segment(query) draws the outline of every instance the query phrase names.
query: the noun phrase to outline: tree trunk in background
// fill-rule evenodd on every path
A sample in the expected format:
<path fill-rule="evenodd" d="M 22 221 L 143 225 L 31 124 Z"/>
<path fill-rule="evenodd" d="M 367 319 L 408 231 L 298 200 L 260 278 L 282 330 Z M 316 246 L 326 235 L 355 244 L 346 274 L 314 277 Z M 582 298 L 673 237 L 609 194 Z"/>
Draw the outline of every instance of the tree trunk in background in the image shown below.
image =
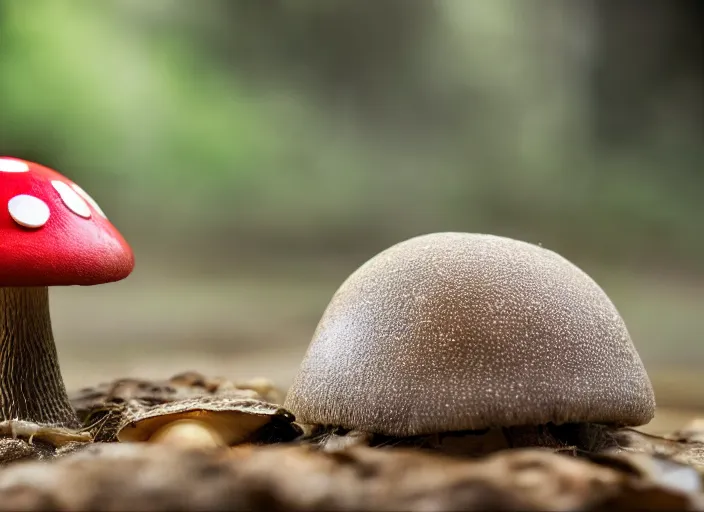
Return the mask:
<path fill-rule="evenodd" d="M 593 81 L 595 108 L 595 134 L 603 148 L 639 144 L 649 128 L 659 124 L 670 125 L 672 120 L 684 127 L 679 130 L 700 140 L 704 127 L 702 92 L 704 85 L 702 66 L 704 58 L 701 29 L 704 10 L 704 3 L 699 0 L 595 0 L 594 8 L 599 32 L 596 67 Z"/>

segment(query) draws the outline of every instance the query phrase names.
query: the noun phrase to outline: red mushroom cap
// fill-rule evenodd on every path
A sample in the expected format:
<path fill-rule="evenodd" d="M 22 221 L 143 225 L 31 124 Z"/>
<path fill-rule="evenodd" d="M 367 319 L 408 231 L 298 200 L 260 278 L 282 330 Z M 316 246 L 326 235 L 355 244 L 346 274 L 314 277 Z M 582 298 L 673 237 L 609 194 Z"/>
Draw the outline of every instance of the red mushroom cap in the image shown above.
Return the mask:
<path fill-rule="evenodd" d="M 131 248 L 91 197 L 73 182 L 55 171 L 39 164 L 11 157 L 0 157 L 0 286 L 35 286 L 94 285 L 121 280 L 129 275 L 134 267 L 134 256 Z"/>

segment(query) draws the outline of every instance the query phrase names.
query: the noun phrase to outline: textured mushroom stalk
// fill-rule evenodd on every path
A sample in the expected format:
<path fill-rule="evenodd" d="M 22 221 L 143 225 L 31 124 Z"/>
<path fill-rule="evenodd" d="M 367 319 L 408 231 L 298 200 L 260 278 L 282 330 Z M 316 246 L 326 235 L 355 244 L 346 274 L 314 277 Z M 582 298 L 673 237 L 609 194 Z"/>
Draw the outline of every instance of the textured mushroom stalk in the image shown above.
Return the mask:
<path fill-rule="evenodd" d="M 181 419 L 168 424 L 156 431 L 150 438 L 150 442 L 173 444 L 183 447 L 202 448 L 214 448 L 227 446 L 227 442 L 218 430 L 209 422 L 196 419 Z"/>
<path fill-rule="evenodd" d="M 67 396 L 60 369 L 51 326 L 47 287 L 0 287 L 0 420 L 22 420 L 48 426 L 79 428 L 79 422 Z"/>

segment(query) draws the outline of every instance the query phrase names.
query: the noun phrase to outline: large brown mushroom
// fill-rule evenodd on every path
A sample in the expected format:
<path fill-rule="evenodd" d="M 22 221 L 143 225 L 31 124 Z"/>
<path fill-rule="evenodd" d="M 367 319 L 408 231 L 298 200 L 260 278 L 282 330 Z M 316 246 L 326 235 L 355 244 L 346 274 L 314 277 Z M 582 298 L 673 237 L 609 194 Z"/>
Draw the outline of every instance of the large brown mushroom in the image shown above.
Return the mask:
<path fill-rule="evenodd" d="M 533 244 L 493 235 L 460 233 L 437 233 L 411 238 L 380 253 L 356 270 L 337 290 L 320 322 L 284 404 L 303 423 L 401 437 L 461 431 L 546 425 L 597 424 L 613 426 L 642 425 L 653 419 L 655 402 L 652 386 L 620 314 L 605 293 L 588 275 L 559 254 Z"/>

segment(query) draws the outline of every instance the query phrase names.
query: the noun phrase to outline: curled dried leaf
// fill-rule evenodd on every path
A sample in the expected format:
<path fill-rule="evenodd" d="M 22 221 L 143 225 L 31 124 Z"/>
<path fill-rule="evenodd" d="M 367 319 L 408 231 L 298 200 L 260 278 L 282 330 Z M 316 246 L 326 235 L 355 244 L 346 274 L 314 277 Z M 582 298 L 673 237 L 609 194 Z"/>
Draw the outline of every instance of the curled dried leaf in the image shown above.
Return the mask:
<path fill-rule="evenodd" d="M 173 376 L 164 380 L 155 380 L 131 378 L 123 378 L 79 390 L 71 395 L 71 401 L 80 419 L 91 433 L 96 441 L 105 442 L 114 442 L 117 438 L 117 432 L 127 415 L 149 408 L 172 403 L 196 400 L 209 400 L 215 397 L 226 399 L 258 400 L 274 404 L 280 402 L 279 392 L 270 382 L 263 379 L 256 379 L 250 382 L 237 383 L 218 377 L 212 378 L 198 372 L 188 371 Z"/>

